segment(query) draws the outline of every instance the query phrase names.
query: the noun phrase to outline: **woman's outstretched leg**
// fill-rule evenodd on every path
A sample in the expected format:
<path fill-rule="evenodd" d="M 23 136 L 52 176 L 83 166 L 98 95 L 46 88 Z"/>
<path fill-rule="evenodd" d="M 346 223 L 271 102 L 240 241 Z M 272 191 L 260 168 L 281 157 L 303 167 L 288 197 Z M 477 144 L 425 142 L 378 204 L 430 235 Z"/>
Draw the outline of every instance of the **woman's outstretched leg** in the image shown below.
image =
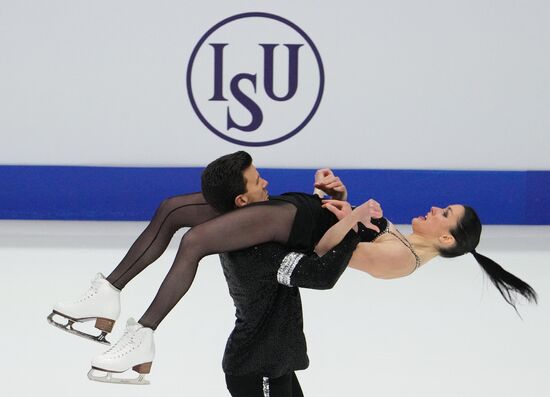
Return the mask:
<path fill-rule="evenodd" d="M 274 201 L 270 201 L 247 206 L 223 215 L 193 228 L 184 235 L 174 262 L 152 303 L 138 322 L 145 327 L 155 329 L 171 310 L 185 294 L 191 285 L 195 276 L 199 261 L 206 255 L 237 250 L 268 242 L 286 243 L 291 233 L 296 212 L 296 208 L 293 204 Z"/>
<path fill-rule="evenodd" d="M 127 283 L 163 254 L 175 232 L 184 227 L 192 227 L 207 221 L 219 215 L 205 200 L 202 193 L 193 193 L 169 198 L 163 201 L 149 224 L 134 243 L 122 260 L 106 279 L 119 290 L 123 289 Z"/>
<path fill-rule="evenodd" d="M 173 234 L 182 227 L 192 227 L 215 217 L 219 214 L 206 203 L 201 193 L 195 193 L 187 195 L 178 196 L 165 200 L 158 209 L 152 221 L 132 246 L 124 258 L 107 279 L 100 274 L 93 280 L 90 288 L 79 298 L 58 302 L 54 307 L 52 313 L 48 316 L 48 320 L 51 324 L 68 332 L 103 343 L 108 343 L 105 338 L 111 331 L 120 311 L 120 291 L 127 283 L 161 255 L 165 250 Z M 85 322 L 95 318 L 95 327 L 101 331 L 99 335 L 74 328 L 75 324 Z"/>

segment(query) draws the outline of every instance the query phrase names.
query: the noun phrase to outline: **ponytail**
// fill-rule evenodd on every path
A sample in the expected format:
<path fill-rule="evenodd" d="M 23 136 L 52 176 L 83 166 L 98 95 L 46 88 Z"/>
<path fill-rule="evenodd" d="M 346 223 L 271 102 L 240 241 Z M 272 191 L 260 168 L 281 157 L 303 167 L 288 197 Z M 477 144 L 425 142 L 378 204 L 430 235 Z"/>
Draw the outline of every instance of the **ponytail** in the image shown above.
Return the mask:
<path fill-rule="evenodd" d="M 520 279 L 505 270 L 498 264 L 489 258 L 476 252 L 475 249 L 479 242 L 482 228 L 480 220 L 474 210 L 468 206 L 464 206 L 465 211 L 463 216 L 458 222 L 455 228 L 450 231 L 456 242 L 454 246 L 444 249 L 440 249 L 439 254 L 443 257 L 455 257 L 463 255 L 467 253 L 471 253 L 503 297 L 517 312 L 516 303 L 516 294 L 520 294 L 530 302 L 537 303 L 537 295 L 532 287 Z"/>
<path fill-rule="evenodd" d="M 489 277 L 492 282 L 509 305 L 510 304 L 517 312 L 515 294 L 519 294 L 526 298 L 530 302 L 537 303 L 537 294 L 531 286 L 512 274 L 503 269 L 502 267 L 491 259 L 478 253 L 474 249 L 471 252 L 478 263 Z"/>

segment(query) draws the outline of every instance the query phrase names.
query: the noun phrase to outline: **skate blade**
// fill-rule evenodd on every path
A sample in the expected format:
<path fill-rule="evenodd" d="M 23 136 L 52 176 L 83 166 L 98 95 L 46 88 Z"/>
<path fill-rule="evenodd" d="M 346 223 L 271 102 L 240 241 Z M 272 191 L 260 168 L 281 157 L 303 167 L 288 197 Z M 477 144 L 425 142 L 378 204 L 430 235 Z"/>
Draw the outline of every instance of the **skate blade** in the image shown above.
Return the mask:
<path fill-rule="evenodd" d="M 77 319 L 72 319 L 64 316 L 54 311 L 47 317 L 48 323 L 64 331 L 81 337 L 85 339 L 91 340 L 102 344 L 110 346 L 111 344 L 106 338 L 107 332 L 102 331 L 100 335 L 94 335 L 83 332 L 74 328 L 73 325 L 75 323 L 83 323 L 89 321 L 93 321 L 95 318 Z M 58 316 L 62 318 L 68 322 L 65 325 L 54 320 L 54 316 Z"/>
<path fill-rule="evenodd" d="M 90 380 L 99 382 L 117 384 L 142 385 L 148 385 L 151 383 L 144 378 L 146 374 L 139 374 L 137 378 L 122 378 L 114 377 L 112 372 L 110 372 L 95 368 L 91 368 L 87 375 Z M 100 376 L 94 374 L 95 371 L 105 373 L 105 375 L 98 375 Z"/>

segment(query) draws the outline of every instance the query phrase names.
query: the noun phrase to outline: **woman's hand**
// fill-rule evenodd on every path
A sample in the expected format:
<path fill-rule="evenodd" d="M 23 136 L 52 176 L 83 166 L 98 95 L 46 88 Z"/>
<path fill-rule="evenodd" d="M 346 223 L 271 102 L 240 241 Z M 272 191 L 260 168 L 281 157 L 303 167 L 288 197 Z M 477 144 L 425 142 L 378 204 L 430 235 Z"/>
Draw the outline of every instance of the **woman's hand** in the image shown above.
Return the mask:
<path fill-rule="evenodd" d="M 382 216 L 382 210 L 379 204 L 374 200 L 370 200 L 353 210 L 348 202 L 336 200 L 323 200 L 323 207 L 335 214 L 339 221 L 327 231 L 316 246 L 315 251 L 319 256 L 323 255 L 339 243 L 351 229 L 358 231 L 358 222 L 362 222 L 367 227 L 379 233 L 379 228 L 371 223 L 371 218 L 378 218 Z"/>
<path fill-rule="evenodd" d="M 322 200 L 323 204 L 322 207 L 325 208 L 331 212 L 336 216 L 339 221 L 352 213 L 352 209 L 350 204 L 346 201 L 336 200 Z"/>
<path fill-rule="evenodd" d="M 373 199 L 369 199 L 368 201 L 355 208 L 352 213 L 357 216 L 357 221 L 363 223 L 366 227 L 371 229 L 379 233 L 380 229 L 375 225 L 371 223 L 371 218 L 380 218 L 384 215 L 381 206 L 377 201 Z"/>
<path fill-rule="evenodd" d="M 375 199 L 371 199 L 352 210 L 350 205 L 347 201 L 333 200 L 323 200 L 323 207 L 327 209 L 334 214 L 340 220 L 347 216 L 352 216 L 355 218 L 355 222 L 361 222 L 367 227 L 378 232 L 380 232 L 379 228 L 371 223 L 371 218 L 380 218 L 384 215 L 382 209 L 379 203 Z"/>
<path fill-rule="evenodd" d="M 336 176 L 331 169 L 324 168 L 317 170 L 315 175 L 314 186 L 315 189 L 318 189 L 326 194 L 330 195 L 333 199 L 340 200 L 347 200 L 347 191 L 346 187 L 339 177 Z"/>

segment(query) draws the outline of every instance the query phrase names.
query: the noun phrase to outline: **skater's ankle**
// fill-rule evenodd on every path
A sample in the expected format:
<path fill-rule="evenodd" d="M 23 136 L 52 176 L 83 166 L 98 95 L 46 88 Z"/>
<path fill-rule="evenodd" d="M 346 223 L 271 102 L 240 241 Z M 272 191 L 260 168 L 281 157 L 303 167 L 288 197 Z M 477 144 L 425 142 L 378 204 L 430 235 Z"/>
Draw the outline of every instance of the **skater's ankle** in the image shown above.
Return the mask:
<path fill-rule="evenodd" d="M 139 324 L 143 327 L 145 328 L 149 328 L 153 330 L 153 331 L 156 330 L 156 326 L 152 325 L 142 318 L 142 319 L 139 320 L 138 323 Z"/>
<path fill-rule="evenodd" d="M 125 286 L 126 285 L 121 283 L 121 282 L 110 275 L 106 278 L 106 281 L 108 281 L 110 285 L 119 291 L 121 291 Z"/>

